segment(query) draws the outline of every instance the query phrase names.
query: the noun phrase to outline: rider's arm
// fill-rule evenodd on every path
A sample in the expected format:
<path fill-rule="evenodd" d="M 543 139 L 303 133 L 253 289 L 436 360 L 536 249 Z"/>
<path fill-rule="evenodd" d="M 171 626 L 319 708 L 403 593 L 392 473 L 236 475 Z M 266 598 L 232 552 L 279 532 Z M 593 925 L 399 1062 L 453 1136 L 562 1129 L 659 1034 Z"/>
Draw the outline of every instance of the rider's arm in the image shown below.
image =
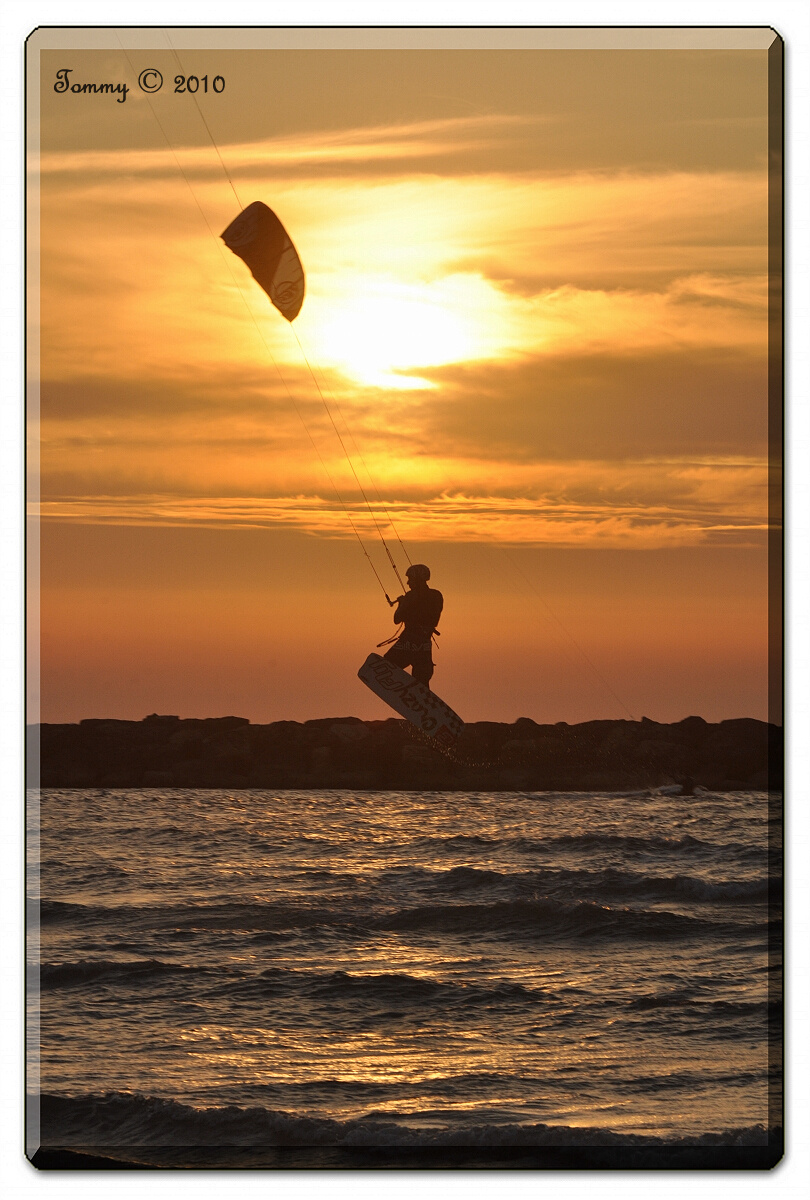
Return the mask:
<path fill-rule="evenodd" d="M 397 602 L 393 617 L 394 622 L 398 624 L 403 623 L 406 619 L 410 605 L 408 595 L 406 594 L 397 598 Z"/>

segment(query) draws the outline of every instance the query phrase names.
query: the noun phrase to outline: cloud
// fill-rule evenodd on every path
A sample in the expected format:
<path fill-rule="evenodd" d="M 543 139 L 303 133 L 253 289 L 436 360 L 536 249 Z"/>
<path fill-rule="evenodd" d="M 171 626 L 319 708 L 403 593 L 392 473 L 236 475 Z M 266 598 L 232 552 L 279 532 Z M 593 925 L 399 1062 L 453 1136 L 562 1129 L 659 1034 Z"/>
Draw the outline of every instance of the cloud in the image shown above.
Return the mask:
<path fill-rule="evenodd" d="M 444 494 L 422 503 L 403 501 L 363 503 L 355 498 L 342 504 L 325 496 L 231 497 L 191 497 L 158 495 L 65 497 L 44 500 L 39 510 L 42 520 L 91 525 L 245 528 L 289 528 L 328 538 L 352 539 L 359 535 L 377 552 L 380 531 L 392 543 L 399 537 L 408 542 L 488 543 L 597 549 L 661 549 L 705 544 L 747 546 L 762 544 L 768 521 L 757 511 L 743 511 L 739 503 L 741 490 L 760 490 L 763 474 L 762 467 L 683 466 L 669 473 L 669 481 L 680 485 L 680 503 L 652 503 L 647 499 L 601 493 L 592 486 L 593 498 L 589 501 L 563 496 L 520 497 Z M 736 494 L 736 512 L 726 512 L 728 493 Z M 622 477 L 613 480 L 617 494 L 621 489 Z M 732 478 L 744 472 L 745 480 Z"/>
<path fill-rule="evenodd" d="M 579 353 L 536 355 L 516 364 L 483 363 L 472 366 L 451 366 L 429 372 L 438 388 L 418 402 L 418 410 L 404 422 L 421 454 L 441 449 L 444 454 L 514 462 L 573 459 L 616 460 L 662 457 L 744 455 L 762 457 L 767 452 L 768 388 L 767 363 L 763 355 L 712 348 L 682 350 L 655 348 L 643 353 Z"/>
<path fill-rule="evenodd" d="M 276 524 L 330 537 L 353 536 L 344 505 L 364 529 L 371 519 L 359 490 L 393 514 L 412 540 L 497 540 L 533 544 L 651 547 L 757 541 L 767 523 L 767 371 L 762 356 L 708 348 L 698 353 L 658 352 L 641 355 L 547 355 L 512 363 L 451 366 L 434 371 L 434 391 L 398 394 L 395 401 L 370 388 L 333 392 L 323 379 L 329 411 L 303 371 L 289 381 L 237 366 L 223 377 L 200 371 L 183 380 L 84 379 L 43 385 L 43 515 L 46 519 L 127 524 L 199 523 L 235 527 Z"/>
<path fill-rule="evenodd" d="M 223 148 L 228 169 L 242 176 L 257 171 L 311 176 L 313 169 L 350 167 L 363 174 L 371 172 L 377 164 L 386 174 L 412 172 L 423 159 L 435 170 L 454 175 L 458 168 L 457 157 L 473 153 L 492 164 L 492 155 L 509 143 L 524 141 L 536 125 L 554 120 L 549 116 L 544 118 L 502 114 L 488 114 L 471 117 L 438 119 L 410 123 L 328 130 L 284 136 L 246 143 L 231 143 Z M 83 177 L 127 174 L 174 177 L 180 168 L 196 180 L 213 177 L 219 182 L 224 167 L 209 145 L 181 145 L 162 148 L 47 152 L 40 156 L 39 169 L 44 177 L 77 173 Z"/>
<path fill-rule="evenodd" d="M 191 416 L 197 419 L 197 429 L 204 429 L 207 422 L 221 417 L 238 421 L 251 417 L 274 423 L 295 416 L 291 395 L 310 419 L 316 420 L 323 405 L 314 390 L 309 373 L 300 368 L 286 370 L 283 377 L 270 366 L 260 367 L 224 366 L 214 374 L 198 365 L 190 364 L 182 376 L 135 377 L 119 374 L 44 380 L 41 389 L 41 407 L 43 420 L 62 423 L 66 431 L 71 423 L 95 419 L 103 420 L 111 430 L 118 421 L 136 423 L 146 440 L 166 436 L 166 424 Z"/>

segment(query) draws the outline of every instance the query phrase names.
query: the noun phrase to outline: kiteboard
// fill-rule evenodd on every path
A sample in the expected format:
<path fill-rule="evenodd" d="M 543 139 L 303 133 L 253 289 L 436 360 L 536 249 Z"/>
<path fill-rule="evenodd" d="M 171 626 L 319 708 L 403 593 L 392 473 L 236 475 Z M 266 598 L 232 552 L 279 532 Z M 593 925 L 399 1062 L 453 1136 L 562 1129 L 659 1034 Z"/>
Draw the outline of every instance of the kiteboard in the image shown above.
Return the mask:
<path fill-rule="evenodd" d="M 393 709 L 441 745 L 450 748 L 454 746 L 464 729 L 464 724 L 460 717 L 434 693 L 392 662 L 373 652 L 368 657 L 358 673 L 358 677 L 379 697 Z"/>

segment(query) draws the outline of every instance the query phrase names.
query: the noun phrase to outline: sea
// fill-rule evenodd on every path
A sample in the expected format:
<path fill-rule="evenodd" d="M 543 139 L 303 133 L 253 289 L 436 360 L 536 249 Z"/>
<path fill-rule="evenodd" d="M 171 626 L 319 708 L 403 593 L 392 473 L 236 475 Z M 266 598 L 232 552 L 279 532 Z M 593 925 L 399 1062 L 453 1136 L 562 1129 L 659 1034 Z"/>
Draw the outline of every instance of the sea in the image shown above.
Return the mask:
<path fill-rule="evenodd" d="M 150 789 L 44 789 L 29 797 L 28 1152 L 38 1166 L 98 1163 L 136 1167 L 768 1167 L 781 1156 L 781 921 L 780 798 L 763 792 L 621 793 Z"/>

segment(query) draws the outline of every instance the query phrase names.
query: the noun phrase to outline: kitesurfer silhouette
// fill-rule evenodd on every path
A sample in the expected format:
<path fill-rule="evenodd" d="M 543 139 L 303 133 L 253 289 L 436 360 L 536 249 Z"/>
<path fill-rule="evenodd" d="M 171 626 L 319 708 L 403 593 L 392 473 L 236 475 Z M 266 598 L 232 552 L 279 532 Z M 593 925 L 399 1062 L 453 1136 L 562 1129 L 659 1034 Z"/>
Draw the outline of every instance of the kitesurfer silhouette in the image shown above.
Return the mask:
<path fill-rule="evenodd" d="M 397 623 L 404 623 L 404 629 L 393 646 L 383 656 L 401 669 L 411 665 L 413 678 L 427 686 L 435 670 L 431 654 L 432 640 L 443 606 L 443 595 L 438 591 L 427 586 L 431 571 L 425 564 L 412 564 L 406 572 L 408 592 L 397 598 L 393 619 Z"/>

